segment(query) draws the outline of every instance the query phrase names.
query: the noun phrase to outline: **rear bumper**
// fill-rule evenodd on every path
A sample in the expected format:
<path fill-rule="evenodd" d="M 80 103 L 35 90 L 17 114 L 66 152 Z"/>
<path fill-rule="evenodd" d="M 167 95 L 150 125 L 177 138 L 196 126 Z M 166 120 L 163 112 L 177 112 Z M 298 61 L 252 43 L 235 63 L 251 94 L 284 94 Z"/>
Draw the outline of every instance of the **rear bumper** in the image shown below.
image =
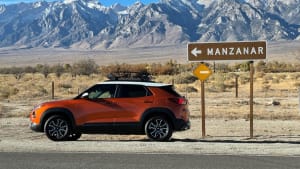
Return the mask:
<path fill-rule="evenodd" d="M 31 123 L 30 125 L 30 129 L 37 132 L 43 132 L 42 128 L 40 124 Z"/>
<path fill-rule="evenodd" d="M 189 120 L 187 121 L 185 121 L 181 119 L 176 119 L 174 126 L 175 131 L 182 131 L 190 129 L 191 125 Z"/>

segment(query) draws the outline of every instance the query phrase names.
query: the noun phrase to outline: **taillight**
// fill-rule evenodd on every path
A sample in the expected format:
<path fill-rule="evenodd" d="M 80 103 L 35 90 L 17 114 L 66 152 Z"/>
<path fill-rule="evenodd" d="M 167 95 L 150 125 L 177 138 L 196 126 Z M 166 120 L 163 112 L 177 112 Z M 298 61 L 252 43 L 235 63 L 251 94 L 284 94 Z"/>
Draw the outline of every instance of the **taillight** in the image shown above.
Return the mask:
<path fill-rule="evenodd" d="M 186 105 L 188 101 L 186 101 L 188 100 L 182 97 L 177 97 L 179 98 L 170 98 L 169 100 L 177 104 L 182 105 Z"/>

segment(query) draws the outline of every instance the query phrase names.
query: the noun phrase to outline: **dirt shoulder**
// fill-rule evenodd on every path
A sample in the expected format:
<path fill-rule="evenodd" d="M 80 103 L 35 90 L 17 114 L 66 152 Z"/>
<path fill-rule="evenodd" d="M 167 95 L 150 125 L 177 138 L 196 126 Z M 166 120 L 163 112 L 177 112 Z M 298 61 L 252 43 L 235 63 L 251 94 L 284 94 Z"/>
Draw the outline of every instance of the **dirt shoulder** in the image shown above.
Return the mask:
<path fill-rule="evenodd" d="M 145 136 L 127 135 L 83 135 L 78 141 L 68 142 L 53 142 L 47 139 L 43 133 L 38 133 L 34 132 L 29 129 L 29 120 L 26 118 L 0 118 L 0 151 L 5 152 L 102 152 L 151 153 L 165 153 L 188 154 L 230 154 L 234 155 L 238 154 L 243 155 L 273 155 L 296 156 L 300 156 L 300 124 L 298 120 L 258 120 L 254 121 L 254 125 L 255 129 L 254 133 L 255 139 L 249 139 L 249 121 L 242 119 L 233 120 L 217 119 L 207 119 L 207 138 L 201 138 L 201 123 L 200 119 L 192 119 L 192 128 L 187 131 L 174 133 L 173 138 L 170 142 L 150 142 Z"/>

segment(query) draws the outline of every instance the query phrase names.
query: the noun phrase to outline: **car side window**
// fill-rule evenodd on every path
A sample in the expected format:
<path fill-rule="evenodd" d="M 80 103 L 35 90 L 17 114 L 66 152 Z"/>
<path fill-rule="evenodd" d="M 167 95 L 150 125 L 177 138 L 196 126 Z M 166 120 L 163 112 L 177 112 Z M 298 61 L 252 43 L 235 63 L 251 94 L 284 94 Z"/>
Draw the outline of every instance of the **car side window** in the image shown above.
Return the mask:
<path fill-rule="evenodd" d="M 144 86 L 138 85 L 120 85 L 119 88 L 119 92 L 118 97 L 121 98 L 129 98 L 142 97 L 149 96 L 150 94 L 150 93 Z"/>
<path fill-rule="evenodd" d="M 113 98 L 115 94 L 116 86 L 117 85 L 111 85 L 107 84 L 109 85 L 97 85 L 93 87 L 89 90 L 88 91 L 88 98 L 91 99 L 109 98 Z"/>

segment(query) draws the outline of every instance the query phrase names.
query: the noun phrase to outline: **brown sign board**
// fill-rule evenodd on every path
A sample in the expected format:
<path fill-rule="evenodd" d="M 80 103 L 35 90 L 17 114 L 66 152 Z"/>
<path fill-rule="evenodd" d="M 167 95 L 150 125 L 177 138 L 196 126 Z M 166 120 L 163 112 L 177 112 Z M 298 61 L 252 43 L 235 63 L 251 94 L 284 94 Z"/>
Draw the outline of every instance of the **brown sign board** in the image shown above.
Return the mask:
<path fill-rule="evenodd" d="M 219 42 L 213 43 L 209 42 L 203 43 L 202 42 L 196 43 L 188 43 L 188 61 L 200 61 L 221 60 L 247 60 L 266 59 L 266 41 L 251 41 L 247 42 Z"/>

